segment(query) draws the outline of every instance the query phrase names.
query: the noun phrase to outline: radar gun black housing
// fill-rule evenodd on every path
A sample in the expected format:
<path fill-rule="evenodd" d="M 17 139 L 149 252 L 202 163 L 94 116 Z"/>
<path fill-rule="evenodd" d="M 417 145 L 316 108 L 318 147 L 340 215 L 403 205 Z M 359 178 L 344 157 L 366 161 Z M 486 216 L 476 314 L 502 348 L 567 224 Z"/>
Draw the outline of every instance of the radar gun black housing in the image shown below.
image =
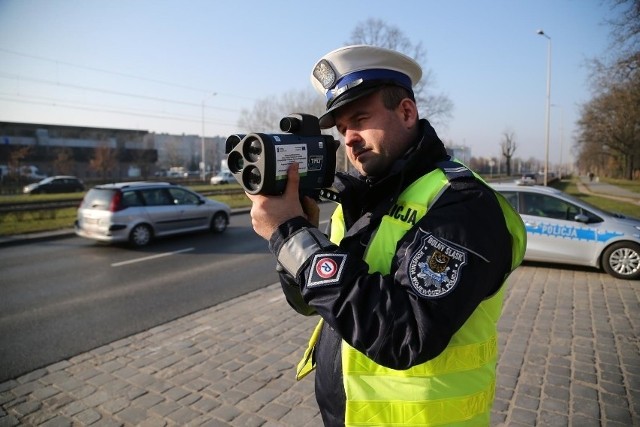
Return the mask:
<path fill-rule="evenodd" d="M 280 128 L 285 134 L 252 133 L 231 135 L 227 138 L 225 149 L 229 170 L 248 194 L 278 195 L 283 193 L 286 183 L 288 166 L 295 161 L 299 164 L 300 184 L 300 193 L 318 199 L 322 189 L 332 187 L 336 166 L 336 153 L 339 143 L 332 136 L 321 134 L 318 118 L 312 115 L 295 113 L 283 118 L 280 122 Z"/>

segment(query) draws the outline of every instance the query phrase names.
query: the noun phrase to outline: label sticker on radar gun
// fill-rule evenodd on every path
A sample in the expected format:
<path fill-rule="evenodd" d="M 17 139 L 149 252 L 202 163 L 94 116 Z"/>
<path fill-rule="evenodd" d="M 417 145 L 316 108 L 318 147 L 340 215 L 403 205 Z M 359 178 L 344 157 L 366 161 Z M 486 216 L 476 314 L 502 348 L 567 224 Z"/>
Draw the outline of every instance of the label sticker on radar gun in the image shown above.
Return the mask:
<path fill-rule="evenodd" d="M 283 145 L 285 144 L 275 146 L 276 164 L 276 175 L 277 179 L 286 179 L 289 165 L 294 162 L 299 164 L 299 169 L 298 171 L 301 175 L 307 172 L 308 157 L 307 146 L 306 144 L 297 144 Z"/>

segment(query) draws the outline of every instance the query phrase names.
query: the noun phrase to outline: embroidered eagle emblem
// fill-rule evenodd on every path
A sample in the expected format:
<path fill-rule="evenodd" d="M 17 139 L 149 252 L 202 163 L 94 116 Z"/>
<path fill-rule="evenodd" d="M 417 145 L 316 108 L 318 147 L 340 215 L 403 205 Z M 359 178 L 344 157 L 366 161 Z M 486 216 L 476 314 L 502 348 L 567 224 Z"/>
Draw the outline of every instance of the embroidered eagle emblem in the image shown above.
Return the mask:
<path fill-rule="evenodd" d="M 429 268 L 433 271 L 437 273 L 441 273 L 445 271 L 447 267 L 450 257 L 439 251 L 435 251 L 429 258 L 428 263 Z"/>
<path fill-rule="evenodd" d="M 449 242 L 435 237 L 430 233 L 420 230 L 409 248 L 408 276 L 410 280 L 412 289 L 420 296 L 426 298 L 440 298 L 452 291 L 460 280 L 462 267 L 466 264 L 467 253 Z"/>

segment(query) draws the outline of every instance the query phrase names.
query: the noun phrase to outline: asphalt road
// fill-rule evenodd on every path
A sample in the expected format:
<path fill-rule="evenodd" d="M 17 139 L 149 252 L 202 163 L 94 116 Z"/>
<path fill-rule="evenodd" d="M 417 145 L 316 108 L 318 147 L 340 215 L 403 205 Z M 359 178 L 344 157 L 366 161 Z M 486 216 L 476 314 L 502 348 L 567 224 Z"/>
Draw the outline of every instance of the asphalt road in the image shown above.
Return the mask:
<path fill-rule="evenodd" d="M 0 382 L 195 312 L 277 282 L 273 256 L 268 252 L 267 243 L 253 232 L 248 213 L 232 216 L 230 227 L 222 234 L 197 234 L 161 240 L 144 249 L 134 249 L 124 246 L 109 246 L 76 237 L 5 247 L 0 252 Z M 327 217 L 331 204 L 322 206 Z"/>

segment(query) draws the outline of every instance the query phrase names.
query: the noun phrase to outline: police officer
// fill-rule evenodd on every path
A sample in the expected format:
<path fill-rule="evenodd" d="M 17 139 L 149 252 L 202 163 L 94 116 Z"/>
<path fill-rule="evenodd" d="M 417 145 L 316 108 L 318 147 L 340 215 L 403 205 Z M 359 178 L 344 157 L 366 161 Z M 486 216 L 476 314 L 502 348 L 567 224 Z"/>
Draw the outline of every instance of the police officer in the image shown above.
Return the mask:
<path fill-rule="evenodd" d="M 522 261 L 526 236 L 521 219 L 506 201 L 463 165 L 450 159 L 443 144 L 427 120 L 419 118 L 413 90 L 423 71 L 413 59 L 394 51 L 366 45 L 355 45 L 333 50 L 318 61 L 312 70 L 311 83 L 327 100 L 327 111 L 320 119 L 321 128 L 336 127 L 344 139 L 349 160 L 357 171 L 357 177 L 338 172 L 334 185 L 340 200 L 332 218 L 328 237 L 318 229 L 319 208 L 312 199 L 299 200 L 297 163 L 289 167 L 287 188 L 281 196 L 248 195 L 253 203 L 251 213 L 254 230 L 269 242 L 269 248 L 276 255 L 282 286 L 290 305 L 303 315 L 318 314 L 321 318 L 298 369 L 299 379 L 316 368 L 316 397 L 325 425 L 488 425 L 494 396 L 497 353 L 497 324 L 501 309 L 505 279 Z"/>

